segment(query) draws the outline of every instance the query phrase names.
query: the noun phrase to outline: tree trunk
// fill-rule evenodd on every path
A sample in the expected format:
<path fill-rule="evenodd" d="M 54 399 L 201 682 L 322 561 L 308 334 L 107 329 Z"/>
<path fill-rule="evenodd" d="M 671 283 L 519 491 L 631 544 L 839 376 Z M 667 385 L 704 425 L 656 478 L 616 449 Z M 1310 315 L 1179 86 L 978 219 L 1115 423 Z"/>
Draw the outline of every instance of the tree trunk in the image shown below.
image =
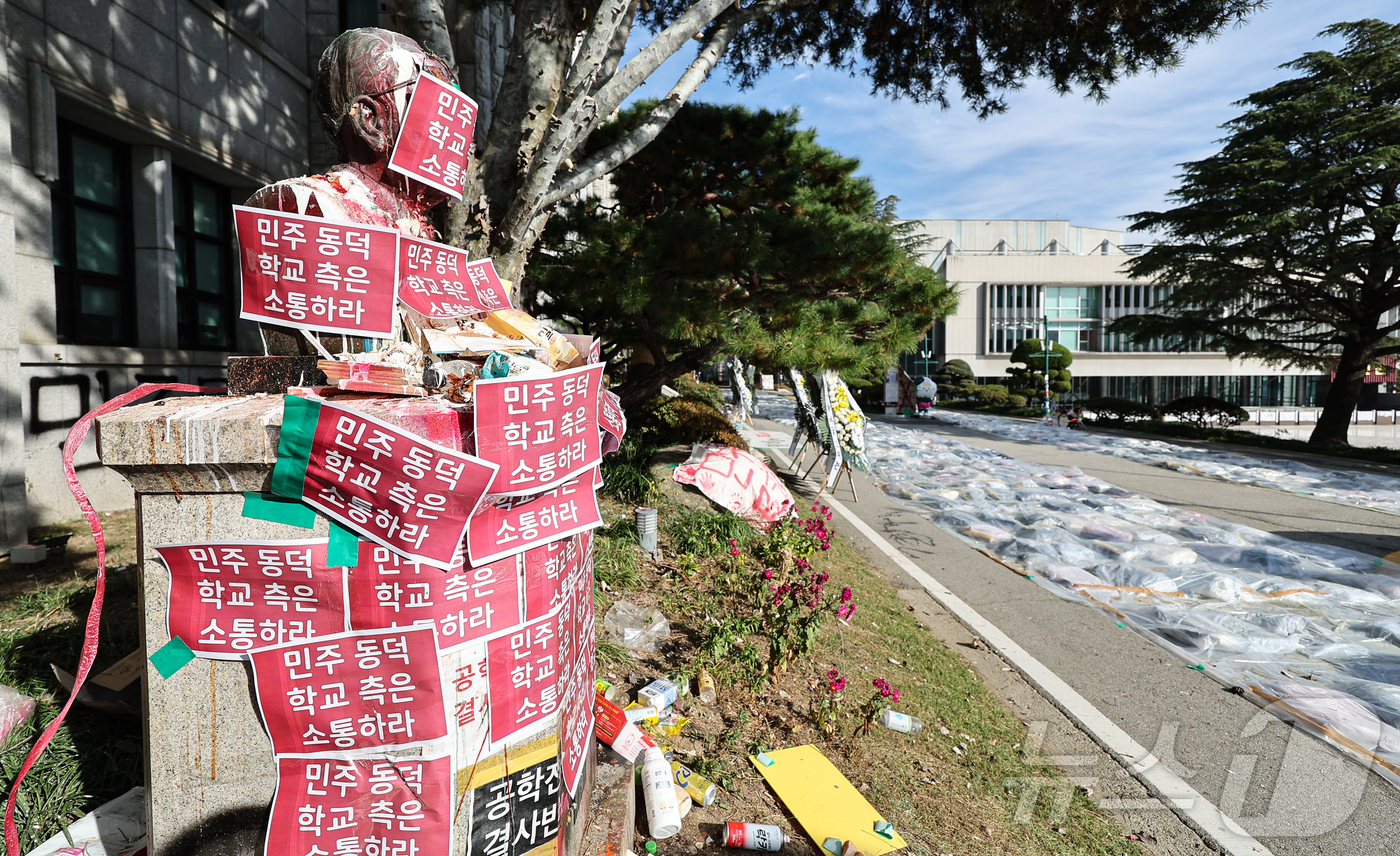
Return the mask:
<path fill-rule="evenodd" d="M 626 381 L 612 388 L 618 394 L 625 409 L 629 409 L 660 394 L 661 387 L 671 380 L 698 369 L 713 359 L 723 347 L 723 342 L 715 342 L 700 348 L 684 351 L 681 355 L 660 365 L 641 364 L 628 367 Z"/>
<path fill-rule="evenodd" d="M 1350 342 L 1344 346 L 1337 366 L 1335 378 L 1328 392 L 1324 407 L 1313 432 L 1308 441 L 1310 445 L 1326 447 L 1348 447 L 1349 427 L 1354 409 L 1363 387 L 1365 374 L 1370 362 L 1371 347 Z"/>

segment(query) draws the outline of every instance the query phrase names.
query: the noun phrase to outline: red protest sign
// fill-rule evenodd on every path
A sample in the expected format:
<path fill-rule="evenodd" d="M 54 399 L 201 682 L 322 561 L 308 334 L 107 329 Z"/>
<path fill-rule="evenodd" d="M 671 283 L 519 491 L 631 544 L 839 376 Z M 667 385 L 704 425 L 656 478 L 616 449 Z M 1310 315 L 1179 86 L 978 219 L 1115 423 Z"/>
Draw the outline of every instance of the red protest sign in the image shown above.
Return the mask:
<path fill-rule="evenodd" d="M 591 657 L 596 650 L 596 625 L 593 597 L 594 577 L 591 551 L 585 555 L 572 575 L 573 623 L 574 638 L 572 648 L 578 657 Z"/>
<path fill-rule="evenodd" d="M 235 228 L 239 249 L 242 304 L 239 317 L 296 328 L 382 337 L 392 336 L 397 278 L 399 232 L 391 229 L 233 205 Z"/>
<path fill-rule="evenodd" d="M 288 854 L 342 854 L 412 854 L 416 856 L 448 856 L 451 849 L 451 827 L 454 807 L 451 758 L 445 756 L 426 758 L 355 758 L 333 755 L 316 758 L 277 758 L 278 777 L 264 849 L 265 856 L 284 856 Z"/>
<path fill-rule="evenodd" d="M 557 539 L 600 526 L 602 521 L 592 483 L 592 472 L 562 485 L 547 493 L 532 497 L 504 497 L 481 507 L 472 519 L 467 538 L 469 556 L 473 564 L 482 564 L 519 553 Z"/>
<path fill-rule="evenodd" d="M 602 440 L 602 454 L 609 454 L 619 448 L 627 427 L 625 415 L 621 405 L 620 399 L 615 393 L 603 389 L 599 403 L 599 417 L 600 427 L 604 433 Z"/>
<path fill-rule="evenodd" d="M 478 567 L 459 566 L 446 572 L 403 557 L 379 545 L 361 541 L 358 565 L 349 571 L 349 627 L 356 630 L 425 624 L 437 628 L 440 650 L 449 652 L 471 641 L 497 635 L 521 625 L 519 576 L 514 556 Z"/>
<path fill-rule="evenodd" d="M 557 610 L 564 596 L 564 584 L 579 562 L 579 540 L 577 536 L 552 541 L 542 546 L 526 551 L 524 555 L 525 583 L 525 620 L 531 621 Z"/>
<path fill-rule="evenodd" d="M 477 114 L 477 104 L 460 91 L 430 74 L 422 73 L 417 79 L 388 166 L 392 170 L 432 187 L 460 200 Z"/>
<path fill-rule="evenodd" d="M 500 477 L 493 489 L 496 494 L 514 496 L 538 493 L 576 476 L 601 461 L 601 447 L 598 429 L 599 392 L 604 368 L 601 364 L 566 370 L 547 377 L 512 378 L 477 380 L 474 386 L 474 424 L 478 455 L 501 466 Z"/>
<path fill-rule="evenodd" d="M 435 445 L 363 413 L 327 403 L 319 403 L 312 426 L 284 418 L 283 430 L 310 434 L 304 475 L 297 485 L 295 460 L 284 467 L 280 457 L 272 489 L 282 495 L 294 495 L 362 536 L 402 554 L 438 568 L 450 569 L 472 512 L 491 486 L 498 466 L 474 456 Z M 303 402 L 296 407 L 307 410 L 307 421 L 314 403 Z"/>
<path fill-rule="evenodd" d="M 404 304 L 428 318 L 450 319 L 511 307 L 507 292 L 499 278 L 490 259 L 469 261 L 467 251 L 434 242 L 402 236 L 399 247 L 399 282 L 398 297 Z"/>
<path fill-rule="evenodd" d="M 528 736 L 550 725 L 559 704 L 557 678 L 558 637 L 553 615 L 523 626 L 513 633 L 488 642 L 491 734 L 494 745 L 499 745 L 508 738 Z"/>
<path fill-rule="evenodd" d="M 390 746 L 413 746 L 448 736 L 435 633 L 428 626 L 402 629 L 359 631 L 258 649 L 250 654 L 259 710 L 276 755 L 356 750 Z"/>
<path fill-rule="evenodd" d="M 565 785 L 570 794 L 576 796 L 581 775 L 588 760 L 593 741 L 596 663 L 591 651 L 583 652 L 571 670 L 563 694 L 560 724 L 561 741 L 560 760 Z"/>
<path fill-rule="evenodd" d="M 167 626 L 171 637 L 180 636 L 197 656 L 215 659 L 239 659 L 252 649 L 297 640 L 308 640 L 346 631 L 344 569 L 326 567 L 326 539 L 292 541 L 167 545 L 154 548 L 169 572 L 170 590 Z"/>

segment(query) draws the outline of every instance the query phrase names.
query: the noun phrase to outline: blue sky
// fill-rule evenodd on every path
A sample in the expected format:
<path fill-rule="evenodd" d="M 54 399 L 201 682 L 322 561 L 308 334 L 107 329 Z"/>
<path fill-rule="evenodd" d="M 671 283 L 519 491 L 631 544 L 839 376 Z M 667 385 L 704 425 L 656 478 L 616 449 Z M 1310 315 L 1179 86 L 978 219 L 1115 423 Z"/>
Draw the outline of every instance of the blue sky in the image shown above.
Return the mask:
<path fill-rule="evenodd" d="M 779 109 L 799 107 L 804 125 L 817 129 L 819 143 L 862 160 L 862 173 L 872 178 L 880 195 L 898 195 L 900 216 L 913 219 L 1069 219 L 1074 225 L 1124 229 L 1130 214 L 1169 207 L 1167 193 L 1177 184 L 1178 164 L 1206 157 L 1218 149 L 1219 126 L 1241 112 L 1231 104 L 1290 75 L 1276 67 L 1310 50 L 1339 48 L 1340 40 L 1319 40 L 1314 36 L 1330 23 L 1376 17 L 1393 22 L 1400 18 L 1400 3 L 1380 0 L 1277 0 L 1241 27 L 1228 29 L 1213 41 L 1193 46 L 1175 71 L 1129 79 L 1111 91 L 1108 103 L 1096 105 L 1077 94 L 1059 97 L 1043 81 L 1033 80 L 1010 98 L 1007 113 L 981 122 L 957 102 L 948 110 L 870 95 L 868 81 L 814 66 L 776 70 L 746 92 L 730 85 L 721 70 L 697 90 L 695 100 Z M 644 85 L 638 97 L 662 97 L 694 54 L 685 49 Z"/>

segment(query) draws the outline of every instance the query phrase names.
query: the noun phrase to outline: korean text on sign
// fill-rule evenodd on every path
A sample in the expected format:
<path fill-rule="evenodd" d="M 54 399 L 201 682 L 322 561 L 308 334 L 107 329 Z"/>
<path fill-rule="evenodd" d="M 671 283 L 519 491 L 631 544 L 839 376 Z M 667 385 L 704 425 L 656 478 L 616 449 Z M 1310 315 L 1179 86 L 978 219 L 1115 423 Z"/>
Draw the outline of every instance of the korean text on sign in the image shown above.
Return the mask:
<path fill-rule="evenodd" d="M 239 252 L 242 303 L 240 317 L 295 328 L 385 337 L 392 335 L 397 283 L 398 235 L 397 230 L 233 205 Z"/>
<path fill-rule="evenodd" d="M 368 854 L 416 856 L 449 856 L 453 805 L 451 757 L 413 758 L 352 758 L 333 755 L 316 758 L 279 758 L 277 787 L 266 837 L 265 856 L 364 856 Z"/>
<path fill-rule="evenodd" d="M 399 246 L 399 299 L 410 308 L 429 318 L 447 319 L 473 315 L 510 307 L 508 295 L 490 259 L 469 261 L 466 251 L 434 242 L 402 236 Z"/>
<path fill-rule="evenodd" d="M 598 426 L 599 394 L 604 366 L 599 364 L 563 371 L 548 377 L 478 380 L 474 386 L 475 406 L 474 421 L 478 455 L 502 467 L 492 491 L 497 494 L 517 496 L 540 493 L 583 472 L 602 461 Z"/>
<path fill-rule="evenodd" d="M 580 541 L 579 536 L 571 536 L 531 549 L 524 554 L 525 576 L 525 620 L 530 621 L 558 610 L 565 595 L 565 583 L 579 563 Z"/>
<path fill-rule="evenodd" d="M 257 703 L 276 754 L 348 751 L 377 747 L 417 745 L 447 736 L 445 706 L 434 631 L 426 626 L 388 630 L 355 632 L 256 650 L 250 656 L 255 677 Z"/>
<path fill-rule="evenodd" d="M 477 567 L 458 567 L 446 572 L 404 558 L 381 546 L 361 541 L 358 567 L 351 569 L 349 581 L 350 627 L 355 630 L 413 625 L 420 622 L 437 628 L 440 650 L 449 652 L 467 643 L 509 631 L 521 624 L 519 575 L 514 557 Z"/>
<path fill-rule="evenodd" d="M 180 636 L 197 656 L 215 659 L 237 659 L 256 648 L 336 634 L 346 631 L 344 569 L 326 567 L 326 539 L 295 541 L 169 545 L 155 548 L 171 576 L 167 625 L 171 637 Z"/>
<path fill-rule="evenodd" d="M 450 569 L 471 514 L 492 483 L 498 467 L 477 457 L 438 446 L 360 412 L 324 403 L 318 409 L 300 499 L 368 539 L 437 568 Z"/>
<path fill-rule="evenodd" d="M 567 791 L 576 796 L 582 772 L 587 763 L 594 736 L 594 710 L 596 663 L 592 651 L 584 652 L 571 672 L 567 683 L 562 692 L 563 697 L 560 730 L 561 736 L 560 759 Z"/>
<path fill-rule="evenodd" d="M 390 169 L 441 191 L 457 199 L 462 199 L 463 184 L 474 131 L 477 112 L 477 104 L 457 89 L 426 72 L 416 79 L 413 93 L 388 165 Z"/>
<path fill-rule="evenodd" d="M 474 856 L 522 856 L 555 839 L 561 826 L 560 801 L 561 794 L 558 758 L 550 758 L 525 769 L 480 786 L 472 791 L 470 853 Z"/>
<path fill-rule="evenodd" d="M 454 761 L 459 770 L 469 768 L 490 752 L 491 745 L 489 726 L 489 686 L 487 642 L 476 642 L 442 658 L 443 679 L 448 691 L 449 706 L 448 713 L 449 721 L 454 723 L 455 746 Z"/>
<path fill-rule="evenodd" d="M 551 541 L 600 526 L 601 518 L 590 472 L 539 496 L 516 498 L 501 498 L 479 509 L 472 519 L 468 535 L 468 549 L 472 564 L 480 565 L 536 547 Z"/>
<path fill-rule="evenodd" d="M 555 617 L 551 616 L 523 626 L 513 633 L 488 642 L 491 730 L 493 744 L 498 745 L 507 738 L 530 735 L 552 723 L 552 716 L 559 708 L 558 663 L 558 637 Z"/>

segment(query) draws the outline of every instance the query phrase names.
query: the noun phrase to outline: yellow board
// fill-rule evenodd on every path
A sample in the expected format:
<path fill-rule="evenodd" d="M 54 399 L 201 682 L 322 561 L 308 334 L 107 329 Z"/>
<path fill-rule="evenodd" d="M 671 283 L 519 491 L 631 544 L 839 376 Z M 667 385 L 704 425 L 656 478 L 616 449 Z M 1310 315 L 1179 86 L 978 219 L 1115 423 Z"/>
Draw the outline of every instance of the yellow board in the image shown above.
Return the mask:
<path fill-rule="evenodd" d="M 813 744 L 767 753 L 774 763 L 768 767 L 752 755 L 751 761 L 804 830 L 819 845 L 828 838 L 853 841 L 857 849 L 866 856 L 875 856 L 904 848 L 906 843 L 895 830 L 892 841 L 875 833 L 874 824 L 884 819 L 832 763 Z"/>

